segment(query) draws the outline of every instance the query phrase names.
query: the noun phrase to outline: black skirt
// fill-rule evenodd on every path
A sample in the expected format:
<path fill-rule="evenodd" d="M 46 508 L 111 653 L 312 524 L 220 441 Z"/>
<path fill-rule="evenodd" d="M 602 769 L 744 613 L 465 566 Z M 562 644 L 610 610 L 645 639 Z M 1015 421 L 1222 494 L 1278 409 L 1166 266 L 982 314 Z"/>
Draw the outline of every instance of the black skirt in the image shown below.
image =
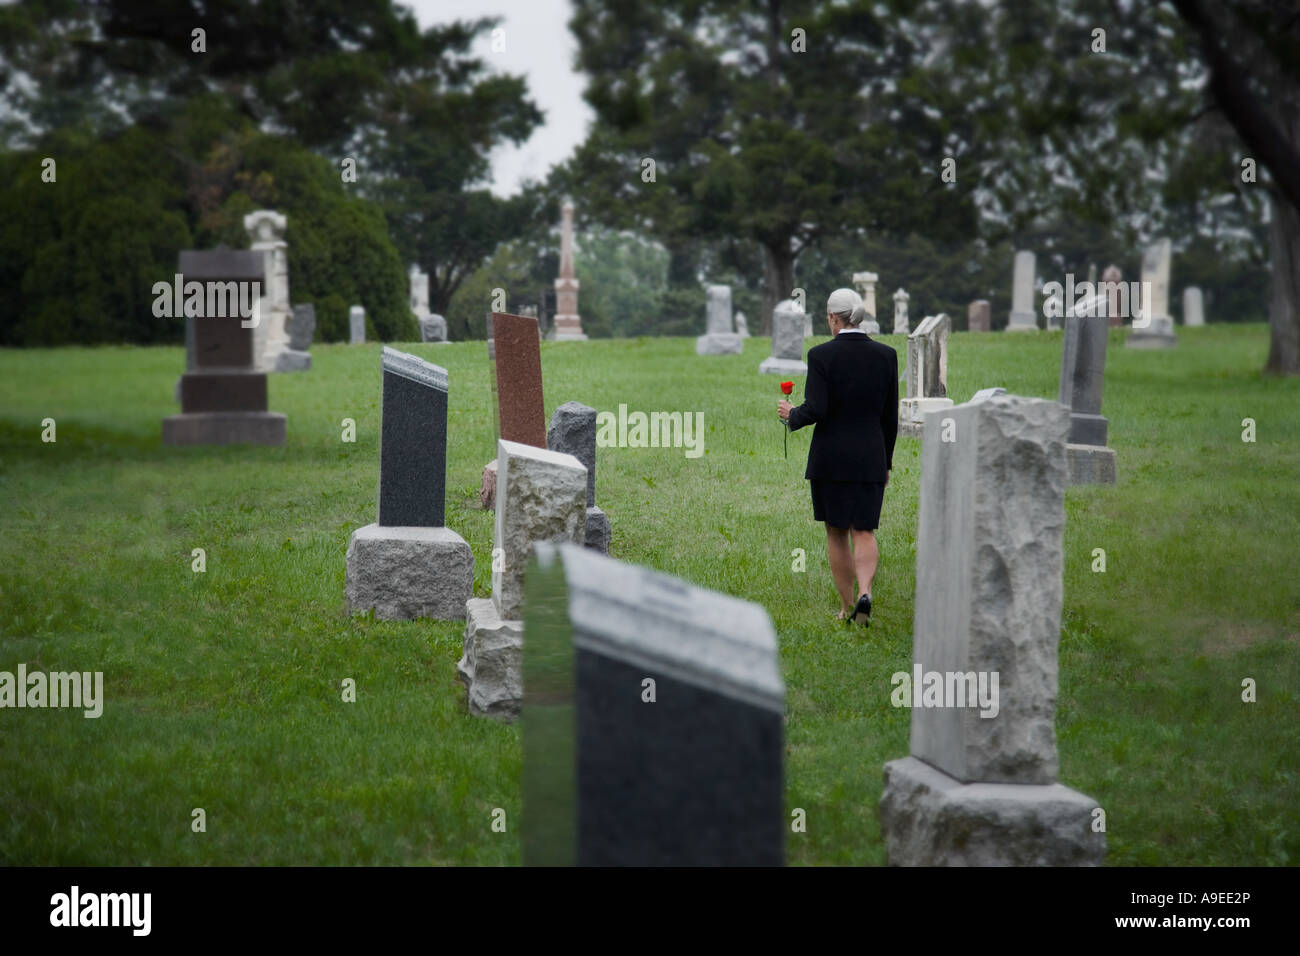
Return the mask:
<path fill-rule="evenodd" d="M 884 482 L 847 482 L 814 479 L 810 481 L 815 520 L 836 528 L 851 528 L 863 531 L 873 531 L 878 528 L 885 487 Z"/>

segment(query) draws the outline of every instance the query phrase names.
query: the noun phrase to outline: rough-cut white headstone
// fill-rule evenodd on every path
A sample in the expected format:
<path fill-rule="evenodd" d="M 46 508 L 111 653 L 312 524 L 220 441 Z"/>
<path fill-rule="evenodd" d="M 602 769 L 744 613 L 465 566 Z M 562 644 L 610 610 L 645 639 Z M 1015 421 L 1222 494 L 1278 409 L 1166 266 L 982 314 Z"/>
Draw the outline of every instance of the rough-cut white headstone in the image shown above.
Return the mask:
<path fill-rule="evenodd" d="M 912 708 L 911 754 L 963 782 L 1051 783 L 1056 779 L 1057 759 L 1054 731 L 1058 644 L 1063 591 L 1064 494 L 1069 411 L 1057 402 L 1006 395 L 951 408 L 944 414 L 955 424 L 955 442 L 942 442 L 937 416 L 929 417 L 923 448 L 916 581 L 917 593 L 927 598 L 916 603 L 913 639 L 915 662 L 928 672 L 998 672 L 1000 695 L 998 716 L 984 719 L 977 708 Z"/>
<path fill-rule="evenodd" d="M 365 309 L 359 305 L 353 305 L 349 311 L 350 344 L 361 344 L 365 342 Z"/>
<path fill-rule="evenodd" d="M 1013 303 L 1007 327 L 1007 331 L 1033 330 L 1038 328 L 1037 317 L 1034 307 L 1035 256 L 1032 251 L 1021 251 L 1016 253 L 1014 262 L 1013 285 Z"/>
<path fill-rule="evenodd" d="M 734 318 L 737 334 L 742 338 L 746 338 L 751 337 L 747 322 L 747 318 L 743 312 L 738 310 L 735 314 Z"/>
<path fill-rule="evenodd" d="M 517 619 L 521 608 L 524 570 L 531 555 L 533 542 L 541 540 L 568 540 L 582 545 L 585 538 L 587 515 L 587 469 L 575 456 L 502 440 L 499 444 L 494 548 L 501 549 L 505 570 L 493 571 L 493 598 L 503 619 Z"/>
<path fill-rule="evenodd" d="M 908 302 L 911 296 L 900 287 L 893 295 L 894 309 L 894 325 L 893 330 L 894 334 L 909 334 Z"/>
<path fill-rule="evenodd" d="M 1001 394 L 928 417 L 922 455 L 912 672 L 910 757 L 886 764 L 886 786 L 881 802 L 881 825 L 891 865 L 1096 865 L 1105 857 L 1104 834 L 1091 832 L 1093 800 L 1056 783 L 1058 763 L 1054 727 L 1063 582 L 1064 493 L 1069 412 L 1057 402 Z M 972 704 L 962 690 L 984 686 L 985 698 Z M 934 674 L 942 693 L 927 693 L 934 685 Z"/>
<path fill-rule="evenodd" d="M 1184 289 L 1183 298 L 1183 317 L 1184 325 L 1191 327 L 1203 326 L 1205 323 L 1202 292 L 1199 287 L 1189 286 Z"/>
<path fill-rule="evenodd" d="M 772 321 L 772 355 L 761 363 L 759 373 L 783 375 L 807 373 L 807 366 L 803 361 L 803 345 L 805 317 L 792 300 L 787 299 L 778 304 L 774 309 Z"/>

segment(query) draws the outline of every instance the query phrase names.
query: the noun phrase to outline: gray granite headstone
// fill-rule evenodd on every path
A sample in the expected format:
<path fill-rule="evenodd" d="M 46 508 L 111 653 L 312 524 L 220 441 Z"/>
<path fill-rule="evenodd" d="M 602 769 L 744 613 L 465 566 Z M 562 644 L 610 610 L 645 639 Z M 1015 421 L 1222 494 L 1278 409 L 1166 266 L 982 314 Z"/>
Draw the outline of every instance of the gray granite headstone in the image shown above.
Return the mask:
<path fill-rule="evenodd" d="M 1107 316 L 1100 315 L 1075 315 L 1067 317 L 1057 400 L 1071 410 L 1069 443 L 1104 446 L 1107 442 L 1108 421 L 1101 413 L 1108 328 Z"/>
<path fill-rule="evenodd" d="M 309 350 L 316 326 L 316 320 L 314 304 L 294 304 L 288 330 L 289 342 L 289 348 L 302 351 Z"/>
<path fill-rule="evenodd" d="M 414 356 L 385 346 L 382 355 L 383 384 L 378 521 L 379 526 L 440 527 L 444 525 L 448 384 L 448 371 Z"/>
<path fill-rule="evenodd" d="M 555 409 L 547 435 L 547 447 L 551 450 L 571 455 L 579 460 L 587 469 L 587 507 L 592 508 L 595 502 L 596 409 L 575 401 L 569 401 Z"/>
<path fill-rule="evenodd" d="M 365 309 L 361 306 L 355 305 L 350 307 L 349 314 L 349 320 L 350 344 L 361 344 L 365 342 Z"/>
<path fill-rule="evenodd" d="M 1007 327 L 1007 331 L 1033 330 L 1037 328 L 1037 315 L 1034 309 L 1035 256 L 1032 251 L 1022 250 L 1015 253 L 1013 280 L 1013 304 Z"/>
<path fill-rule="evenodd" d="M 423 342 L 446 342 L 448 338 L 447 320 L 441 314 L 431 313 L 419 318 L 418 322 Z"/>
<path fill-rule="evenodd" d="M 783 863 L 786 822 L 782 779 L 784 692 L 775 633 L 767 612 L 760 606 L 568 544 L 539 543 L 528 572 L 525 614 L 523 736 L 523 852 L 526 865 L 663 866 L 778 866 Z"/>

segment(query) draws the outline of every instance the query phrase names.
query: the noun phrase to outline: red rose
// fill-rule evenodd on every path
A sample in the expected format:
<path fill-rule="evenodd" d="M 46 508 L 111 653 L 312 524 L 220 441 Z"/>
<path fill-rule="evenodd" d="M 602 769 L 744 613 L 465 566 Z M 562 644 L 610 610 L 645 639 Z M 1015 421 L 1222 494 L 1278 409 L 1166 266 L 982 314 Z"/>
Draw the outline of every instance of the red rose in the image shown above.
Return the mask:
<path fill-rule="evenodd" d="M 792 381 L 788 381 L 780 383 L 780 388 L 783 394 L 790 395 L 792 392 L 794 384 Z"/>

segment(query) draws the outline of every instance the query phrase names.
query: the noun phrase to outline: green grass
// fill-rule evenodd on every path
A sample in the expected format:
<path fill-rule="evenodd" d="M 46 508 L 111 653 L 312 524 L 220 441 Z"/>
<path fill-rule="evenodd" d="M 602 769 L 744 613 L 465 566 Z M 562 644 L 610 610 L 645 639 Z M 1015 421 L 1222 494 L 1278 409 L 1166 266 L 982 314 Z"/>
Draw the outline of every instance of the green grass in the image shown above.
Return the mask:
<path fill-rule="evenodd" d="M 0 710 L 0 862 L 28 864 L 518 864 L 521 762 L 518 728 L 469 717 L 454 672 L 463 629 L 454 623 L 380 622 L 344 614 L 344 554 L 351 530 L 374 520 L 378 468 L 379 346 L 315 346 L 313 372 L 271 377 L 271 408 L 289 415 L 285 449 L 165 449 L 159 437 L 183 350 L 121 348 L 0 351 L 0 669 L 103 670 L 107 705 L 98 721 L 60 710 Z M 1300 382 L 1262 378 L 1268 331 L 1260 325 L 1182 329 L 1175 352 L 1129 352 L 1112 338 L 1104 406 L 1118 458 L 1118 487 L 1069 489 L 1058 727 L 1062 781 L 1096 798 L 1107 813 L 1111 864 L 1182 865 L 1299 863 L 1300 513 Z M 601 409 L 704 411 L 707 454 L 689 460 L 680 449 L 599 449 L 597 497 L 613 521 L 613 554 L 764 605 L 778 630 L 787 696 L 786 804 L 807 810 L 807 833 L 788 836 L 787 859 L 798 864 L 883 864 L 877 814 L 884 761 L 906 755 L 909 713 L 889 707 L 890 674 L 910 666 L 920 445 L 901 438 L 883 520 L 874 625 L 866 633 L 831 626 L 836 602 L 802 472 L 809 433 L 793 434 L 785 461 L 775 411 L 778 378 L 755 374 L 769 344 L 754 338 L 740 357 L 695 357 L 690 339 L 543 344 L 547 414 L 568 399 Z M 481 467 L 495 455 L 484 343 L 406 347 L 451 369 L 447 520 L 475 549 L 475 593 L 490 592 L 491 516 L 475 508 Z M 953 335 L 949 391 L 959 402 L 984 386 L 1055 398 L 1061 335 Z M 1240 702 L 1244 677 L 1258 681 L 1258 703 Z M 206 809 L 207 833 L 191 833 L 192 808 Z M 40 441 L 43 418 L 57 419 L 57 443 Z M 341 419 L 356 419 L 357 442 L 341 443 Z M 206 549 L 207 573 L 191 572 L 191 549 Z M 1244 417 L 1257 420 L 1258 442 L 1240 441 Z M 794 548 L 807 550 L 808 572 L 791 572 Z M 340 683 L 356 679 L 357 703 L 341 702 Z M 1106 549 L 1107 572 L 1091 572 L 1093 548 Z M 506 810 L 507 833 L 492 832 L 492 809 Z"/>

